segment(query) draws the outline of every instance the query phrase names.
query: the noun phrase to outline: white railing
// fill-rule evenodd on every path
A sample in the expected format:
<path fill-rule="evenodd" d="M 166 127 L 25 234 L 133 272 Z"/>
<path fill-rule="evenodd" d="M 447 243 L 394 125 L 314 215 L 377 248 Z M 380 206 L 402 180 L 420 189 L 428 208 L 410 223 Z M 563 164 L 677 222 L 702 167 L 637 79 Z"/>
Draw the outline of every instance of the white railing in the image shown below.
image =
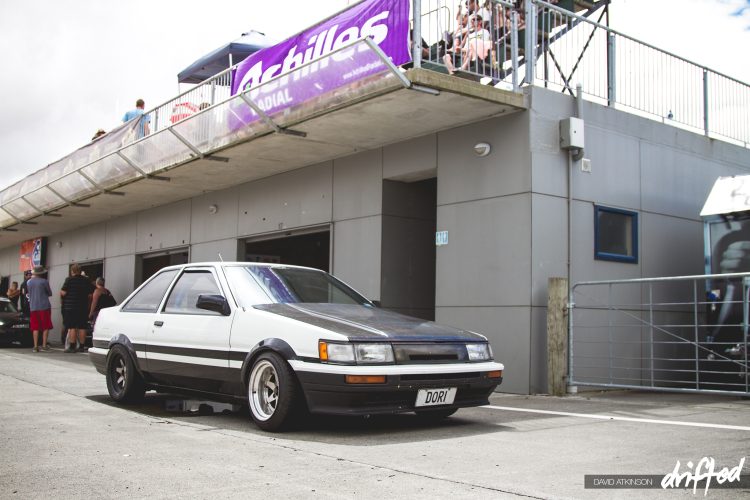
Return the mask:
<path fill-rule="evenodd" d="M 537 40 L 532 42 L 525 54 L 527 61 L 536 61 L 525 69 L 526 82 L 571 93 L 579 82 L 588 99 L 623 110 L 652 118 L 750 148 L 750 86 L 742 82 L 613 30 L 599 23 L 541 0 L 526 0 L 527 7 L 531 12 L 525 16 L 536 24 Z"/>

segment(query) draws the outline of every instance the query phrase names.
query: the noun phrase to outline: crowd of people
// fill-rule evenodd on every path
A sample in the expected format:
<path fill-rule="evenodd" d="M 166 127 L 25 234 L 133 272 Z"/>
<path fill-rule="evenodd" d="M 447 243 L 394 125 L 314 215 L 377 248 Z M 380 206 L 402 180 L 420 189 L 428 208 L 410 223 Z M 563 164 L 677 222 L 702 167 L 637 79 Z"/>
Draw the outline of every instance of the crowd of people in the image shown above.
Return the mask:
<path fill-rule="evenodd" d="M 92 282 L 82 271 L 80 265 L 72 263 L 68 276 L 62 285 L 60 292 L 66 353 L 85 352 L 87 332 L 92 329 L 100 310 L 106 307 L 114 306 L 116 302 L 110 291 L 106 288 L 104 278 L 99 277 Z M 24 273 L 24 280 L 20 286 L 15 281 L 11 284 L 6 293 L 8 299 L 21 311 L 23 316 L 29 319 L 29 326 L 33 340 L 33 351 L 38 352 L 50 350 L 48 342 L 49 333 L 53 328 L 51 312 L 52 307 L 50 299 L 53 293 L 47 277 L 47 270 L 42 266 L 36 266 Z"/>
<path fill-rule="evenodd" d="M 423 43 L 423 57 L 429 60 L 444 64 L 451 75 L 460 70 L 502 78 L 501 70 L 503 64 L 509 57 L 512 16 L 514 12 L 517 16 L 517 27 L 519 31 L 525 29 L 525 11 L 522 2 L 517 2 L 513 8 L 491 0 L 486 0 L 482 3 L 478 0 L 466 0 L 463 4 L 459 4 L 456 10 L 456 24 L 454 30 L 445 32 L 442 40 L 428 49 Z M 549 0 L 553 5 L 559 0 Z"/>

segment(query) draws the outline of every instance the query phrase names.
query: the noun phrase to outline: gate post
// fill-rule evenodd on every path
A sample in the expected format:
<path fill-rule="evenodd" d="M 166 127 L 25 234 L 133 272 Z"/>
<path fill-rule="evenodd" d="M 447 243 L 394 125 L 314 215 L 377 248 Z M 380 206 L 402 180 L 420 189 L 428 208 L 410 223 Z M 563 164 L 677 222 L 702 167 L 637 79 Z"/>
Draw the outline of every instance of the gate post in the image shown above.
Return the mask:
<path fill-rule="evenodd" d="M 567 358 L 568 333 L 567 328 L 568 323 L 567 319 L 568 282 L 565 278 L 553 278 L 548 279 L 547 335 L 548 369 L 548 393 L 557 396 L 563 396 L 566 392 Z"/>

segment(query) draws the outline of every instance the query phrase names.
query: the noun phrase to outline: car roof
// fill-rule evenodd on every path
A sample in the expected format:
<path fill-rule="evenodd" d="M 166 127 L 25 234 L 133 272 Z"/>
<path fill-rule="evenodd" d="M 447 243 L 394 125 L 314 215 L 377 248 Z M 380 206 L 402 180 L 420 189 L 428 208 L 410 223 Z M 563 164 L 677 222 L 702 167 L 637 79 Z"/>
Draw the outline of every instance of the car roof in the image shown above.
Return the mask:
<path fill-rule="evenodd" d="M 244 262 L 240 261 L 220 262 L 216 261 L 212 261 L 210 262 L 194 262 L 163 267 L 160 271 L 166 270 L 187 268 L 194 267 L 231 267 L 235 266 L 254 267 L 288 268 L 304 269 L 314 271 L 325 272 L 316 268 L 286 264 L 270 263 Z"/>

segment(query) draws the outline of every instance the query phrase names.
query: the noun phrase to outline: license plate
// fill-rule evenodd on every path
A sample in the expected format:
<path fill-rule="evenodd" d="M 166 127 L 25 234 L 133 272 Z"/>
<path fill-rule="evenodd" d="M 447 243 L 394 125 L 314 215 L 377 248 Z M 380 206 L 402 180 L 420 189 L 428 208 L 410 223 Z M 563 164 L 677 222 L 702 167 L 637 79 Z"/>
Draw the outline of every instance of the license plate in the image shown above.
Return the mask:
<path fill-rule="evenodd" d="M 418 391 L 417 397 L 415 405 L 417 407 L 443 405 L 453 404 L 457 390 L 454 386 L 453 388 L 426 389 L 422 389 Z"/>
<path fill-rule="evenodd" d="M 11 328 L 22 329 L 29 328 L 29 325 L 27 324 L 17 324 L 12 326 L 11 327 Z"/>

